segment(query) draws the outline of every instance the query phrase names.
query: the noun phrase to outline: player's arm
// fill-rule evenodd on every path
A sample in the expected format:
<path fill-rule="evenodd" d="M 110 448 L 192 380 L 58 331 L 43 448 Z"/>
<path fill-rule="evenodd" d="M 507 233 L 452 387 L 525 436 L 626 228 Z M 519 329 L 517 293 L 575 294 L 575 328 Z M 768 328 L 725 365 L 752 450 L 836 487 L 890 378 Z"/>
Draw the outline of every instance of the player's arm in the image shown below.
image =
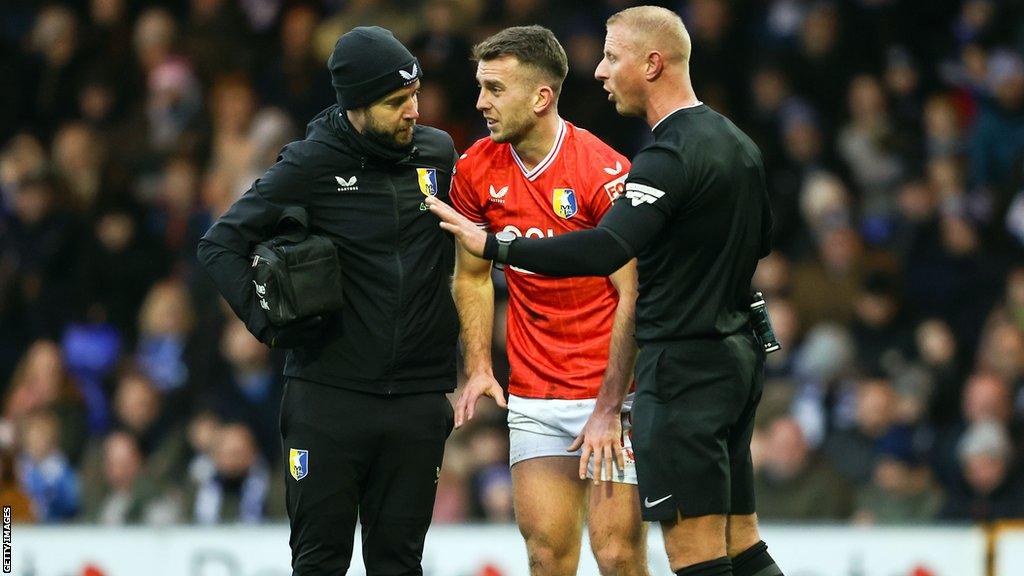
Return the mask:
<path fill-rule="evenodd" d="M 467 374 L 467 382 L 456 404 L 455 413 L 455 426 L 459 427 L 474 416 L 476 401 L 483 395 L 491 396 L 500 407 L 506 407 L 503 390 L 493 375 L 491 351 L 494 310 L 494 289 L 491 277 L 491 262 L 472 255 L 460 244 L 457 248 L 456 263 L 453 284 L 454 297 L 460 319 L 464 366 Z"/>
<path fill-rule="evenodd" d="M 579 471 L 581 479 L 586 477 L 587 467 L 591 454 L 594 456 L 595 484 L 601 480 L 601 470 L 606 470 L 607 478 L 611 479 L 613 461 L 621 471 L 626 466 L 622 448 L 621 408 L 630 383 L 637 351 L 634 335 L 635 325 L 635 308 L 637 293 L 637 279 L 636 260 L 634 259 L 608 277 L 619 296 L 609 346 L 609 360 L 593 412 L 581 433 L 570 448 L 570 452 L 582 448 Z"/>
<path fill-rule="evenodd" d="M 455 408 L 455 426 L 460 426 L 473 417 L 476 407 L 476 401 L 482 396 L 493 398 L 499 407 L 506 408 L 505 393 L 495 376 L 490 354 L 490 344 L 495 322 L 495 284 L 490 278 L 490 260 L 485 260 L 471 254 L 459 243 L 456 249 L 455 274 L 452 284 L 452 289 L 462 329 L 463 364 L 466 370 L 466 382 Z M 466 175 L 468 169 L 456 169 L 449 199 L 455 209 L 472 216 L 477 222 L 484 222 L 485 218 L 473 196 Z M 480 223 L 473 223 L 474 227 L 480 227 Z"/>

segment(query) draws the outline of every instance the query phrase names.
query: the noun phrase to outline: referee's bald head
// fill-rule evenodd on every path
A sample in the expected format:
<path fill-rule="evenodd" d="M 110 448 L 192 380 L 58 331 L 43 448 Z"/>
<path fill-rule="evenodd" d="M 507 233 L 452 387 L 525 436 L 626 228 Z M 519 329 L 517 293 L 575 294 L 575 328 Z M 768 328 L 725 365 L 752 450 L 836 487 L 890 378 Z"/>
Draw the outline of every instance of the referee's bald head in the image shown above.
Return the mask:
<path fill-rule="evenodd" d="M 631 47 L 642 57 L 651 52 L 660 52 L 666 64 L 679 64 L 688 65 L 691 52 L 691 42 L 690 37 L 680 17 L 672 11 L 662 7 L 645 5 L 629 8 L 612 15 L 606 22 L 607 28 L 622 27 L 628 31 L 631 41 Z"/>

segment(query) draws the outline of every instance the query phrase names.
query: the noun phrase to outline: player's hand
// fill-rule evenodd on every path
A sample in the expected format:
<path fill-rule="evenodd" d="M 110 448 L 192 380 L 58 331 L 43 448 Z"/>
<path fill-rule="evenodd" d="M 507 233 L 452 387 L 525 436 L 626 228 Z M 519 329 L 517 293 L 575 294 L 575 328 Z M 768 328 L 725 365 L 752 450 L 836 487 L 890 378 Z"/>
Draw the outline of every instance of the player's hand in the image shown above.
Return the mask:
<path fill-rule="evenodd" d="M 592 455 L 594 459 L 594 484 L 600 484 L 603 470 L 608 481 L 613 478 L 613 462 L 620 471 L 625 469 L 625 460 L 622 442 L 622 430 L 621 415 L 617 413 L 610 414 L 598 412 L 596 409 L 591 415 L 580 434 L 566 451 L 573 452 L 583 447 L 580 458 L 579 473 L 580 479 L 586 479 L 589 461 Z"/>
<path fill-rule="evenodd" d="M 477 401 L 483 395 L 492 397 L 500 408 L 507 409 L 507 404 L 502 387 L 491 374 L 481 373 L 470 376 L 463 391 L 456 403 L 455 414 L 455 427 L 459 428 L 467 421 L 473 418 Z"/>
<path fill-rule="evenodd" d="M 482 259 L 488 233 L 460 214 L 447 204 L 433 196 L 428 196 L 425 202 L 431 212 L 441 219 L 440 227 L 453 234 L 468 252 Z"/>

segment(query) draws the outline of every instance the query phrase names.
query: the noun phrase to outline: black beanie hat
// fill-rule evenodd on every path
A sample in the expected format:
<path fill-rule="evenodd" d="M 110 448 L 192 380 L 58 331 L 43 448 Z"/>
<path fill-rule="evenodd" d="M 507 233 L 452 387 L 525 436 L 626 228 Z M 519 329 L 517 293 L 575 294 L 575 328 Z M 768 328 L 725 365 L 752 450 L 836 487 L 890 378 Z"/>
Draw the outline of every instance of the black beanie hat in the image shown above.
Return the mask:
<path fill-rule="evenodd" d="M 395 90 L 413 83 L 423 74 L 418 61 L 389 30 L 375 26 L 365 27 L 359 26 L 342 35 L 337 42 L 328 62 L 332 83 L 335 89 L 338 103 L 343 109 L 350 110 L 366 106 Z"/>

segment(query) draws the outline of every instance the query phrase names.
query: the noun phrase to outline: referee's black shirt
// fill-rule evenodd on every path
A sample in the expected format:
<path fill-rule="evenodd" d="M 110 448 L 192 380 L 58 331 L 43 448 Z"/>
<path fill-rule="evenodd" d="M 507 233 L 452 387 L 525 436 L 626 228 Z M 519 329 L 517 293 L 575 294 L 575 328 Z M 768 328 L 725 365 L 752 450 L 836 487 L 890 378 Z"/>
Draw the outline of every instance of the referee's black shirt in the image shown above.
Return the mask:
<path fill-rule="evenodd" d="M 770 251 L 771 218 L 761 154 L 755 144 L 729 120 L 704 104 L 674 111 L 653 127 L 655 141 L 636 155 L 623 193 L 596 229 L 545 239 L 516 239 L 511 248 L 507 263 L 550 275 L 607 275 L 633 256 L 638 258 L 639 290 L 637 305 L 637 340 L 642 343 L 728 336 L 746 328 L 749 316 L 750 284 L 758 260 Z M 489 239 L 486 257 L 494 254 L 494 241 Z"/>

